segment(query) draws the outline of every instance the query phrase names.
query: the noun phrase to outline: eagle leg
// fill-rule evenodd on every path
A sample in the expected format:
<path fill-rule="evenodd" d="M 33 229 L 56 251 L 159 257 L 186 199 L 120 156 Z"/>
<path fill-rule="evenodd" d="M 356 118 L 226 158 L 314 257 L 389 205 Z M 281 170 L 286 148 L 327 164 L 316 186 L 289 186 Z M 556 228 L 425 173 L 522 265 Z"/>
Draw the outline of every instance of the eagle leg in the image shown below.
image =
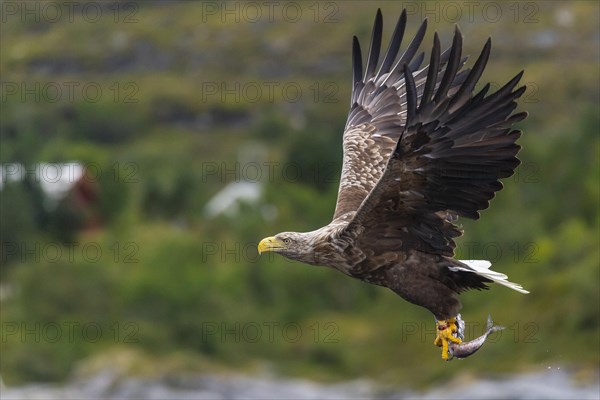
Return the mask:
<path fill-rule="evenodd" d="M 434 345 L 442 348 L 442 359 L 446 361 L 449 359 L 449 350 L 448 346 L 449 342 L 459 344 L 463 341 L 455 335 L 458 330 L 456 317 L 454 317 L 444 320 L 437 320 L 436 324 L 437 326 L 437 333 L 436 337 L 434 341 Z"/>

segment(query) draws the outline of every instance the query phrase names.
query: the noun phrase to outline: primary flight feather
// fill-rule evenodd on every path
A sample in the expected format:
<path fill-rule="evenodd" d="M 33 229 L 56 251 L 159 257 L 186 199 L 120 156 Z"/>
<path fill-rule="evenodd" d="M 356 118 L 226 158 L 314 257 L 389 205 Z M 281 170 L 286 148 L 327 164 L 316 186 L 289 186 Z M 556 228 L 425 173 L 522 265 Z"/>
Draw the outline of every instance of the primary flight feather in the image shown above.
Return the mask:
<path fill-rule="evenodd" d="M 263 239 L 258 246 L 259 252 L 273 251 L 289 258 L 310 264 L 328 266 L 357 279 L 389 288 L 408 301 L 431 310 L 438 322 L 438 336 L 435 343 L 443 348 L 442 357 L 448 360 L 448 343 L 458 343 L 456 317 L 461 306 L 457 294 L 468 289 L 487 289 L 487 283 L 496 282 L 523 293 L 528 293 L 520 285 L 508 281 L 506 275 L 490 270 L 490 263 L 482 260 L 460 261 L 453 258 L 456 238 L 463 232 L 454 224 L 458 217 L 479 219 L 479 211 L 488 207 L 489 202 L 502 187 L 500 179 L 510 177 L 520 162 L 516 157 L 520 147 L 516 142 L 522 132 L 511 127 L 528 116 L 525 112 L 515 113 L 517 99 L 524 93 L 525 86 L 517 87 L 522 71 L 492 95 L 488 93 L 490 85 L 486 84 L 477 94 L 472 93 L 484 70 L 490 54 L 491 40 L 487 40 L 479 56 L 471 68 L 463 68 L 467 58 L 462 55 L 462 34 L 456 27 L 451 47 L 442 53 L 437 32 L 434 36 L 428 65 L 422 67 L 426 54 L 418 52 L 427 28 L 426 19 L 400 55 L 406 24 L 406 10 L 399 18 L 383 60 L 379 63 L 383 27 L 381 11 L 377 11 L 364 72 L 360 43 L 353 37 L 353 84 L 350 109 L 343 137 L 343 163 L 336 207 L 332 222 L 321 228 L 307 233 L 285 232 Z"/>

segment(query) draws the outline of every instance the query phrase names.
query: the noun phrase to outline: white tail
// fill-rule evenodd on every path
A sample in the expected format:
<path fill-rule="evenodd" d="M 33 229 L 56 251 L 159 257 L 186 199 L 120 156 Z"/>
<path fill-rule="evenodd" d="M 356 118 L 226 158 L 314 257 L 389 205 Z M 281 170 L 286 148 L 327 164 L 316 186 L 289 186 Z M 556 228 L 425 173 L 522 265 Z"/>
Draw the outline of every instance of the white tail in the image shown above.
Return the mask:
<path fill-rule="evenodd" d="M 470 272 L 489 279 L 501 285 L 505 286 L 521 293 L 527 294 L 530 292 L 522 288 L 521 284 L 514 283 L 507 280 L 507 275 L 494 271 L 490 269 L 491 262 L 486 260 L 458 260 L 462 263 L 466 265 L 465 267 L 455 266 L 448 268 L 454 271 L 461 271 Z"/>

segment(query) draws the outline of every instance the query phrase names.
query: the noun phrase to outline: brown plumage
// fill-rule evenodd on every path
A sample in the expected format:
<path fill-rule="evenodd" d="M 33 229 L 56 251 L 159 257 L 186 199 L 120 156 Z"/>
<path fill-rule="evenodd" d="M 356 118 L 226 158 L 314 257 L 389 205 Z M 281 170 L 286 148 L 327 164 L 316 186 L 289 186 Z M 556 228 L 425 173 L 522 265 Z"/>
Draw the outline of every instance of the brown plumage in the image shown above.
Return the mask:
<path fill-rule="evenodd" d="M 389 288 L 408 301 L 429 309 L 439 321 L 456 316 L 460 306 L 457 294 L 468 289 L 487 289 L 486 283 L 493 281 L 525 293 L 521 286 L 507 281 L 505 275 L 489 270 L 489 261 L 463 262 L 453 259 L 454 239 L 462 234 L 454 223 L 459 216 L 476 219 L 502 185 L 500 179 L 511 176 L 520 161 L 515 157 L 520 148 L 515 142 L 522 133 L 510 127 L 525 118 L 527 113 L 513 113 L 525 87 L 516 88 L 522 71 L 495 93 L 488 95 L 489 83 L 476 94 L 472 93 L 489 59 L 491 40 L 487 41 L 471 69 L 462 69 L 467 59 L 462 57 L 462 35 L 456 27 L 451 48 L 441 53 L 439 39 L 435 33 L 428 66 L 421 68 L 425 53 L 417 54 L 427 27 L 425 20 L 402 54 L 398 56 L 406 24 L 406 11 L 402 12 L 383 60 L 379 64 L 382 30 L 382 14 L 377 11 L 364 74 L 359 41 L 353 37 L 353 87 L 350 110 L 343 138 L 344 159 L 336 207 L 332 223 L 315 231 L 306 233 L 285 232 L 261 241 L 259 251 L 273 251 L 295 260 L 332 267 L 352 277 Z"/>

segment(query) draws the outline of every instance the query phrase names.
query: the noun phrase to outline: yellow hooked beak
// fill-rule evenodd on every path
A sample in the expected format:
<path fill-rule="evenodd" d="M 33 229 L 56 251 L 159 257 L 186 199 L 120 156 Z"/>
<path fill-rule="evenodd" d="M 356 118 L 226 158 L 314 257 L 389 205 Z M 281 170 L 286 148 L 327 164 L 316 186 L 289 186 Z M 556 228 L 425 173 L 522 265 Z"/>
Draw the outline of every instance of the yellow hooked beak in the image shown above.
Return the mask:
<path fill-rule="evenodd" d="M 285 248 L 285 244 L 281 241 L 277 239 L 274 237 L 268 237 L 261 240 L 258 245 L 258 250 L 259 254 L 266 252 Z"/>

